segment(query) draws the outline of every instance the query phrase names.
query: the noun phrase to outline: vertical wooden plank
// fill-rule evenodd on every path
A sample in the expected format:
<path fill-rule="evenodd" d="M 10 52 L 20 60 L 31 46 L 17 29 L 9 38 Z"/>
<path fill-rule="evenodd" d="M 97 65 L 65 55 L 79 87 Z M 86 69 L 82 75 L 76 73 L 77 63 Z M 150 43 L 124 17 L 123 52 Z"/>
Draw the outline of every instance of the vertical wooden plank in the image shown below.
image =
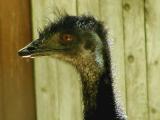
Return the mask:
<path fill-rule="evenodd" d="M 34 88 L 34 84 L 32 70 L 32 61 L 24 60 L 23 60 L 17 55 L 17 51 L 21 48 L 31 40 L 31 33 L 30 12 L 30 4 L 28 0 L 11 0 L 13 1 L 7 0 L 3 1 L 1 0 L 0 3 L 0 91 L 0 103 L 0 119 L 3 120 L 35 120 L 35 113 Z"/>
<path fill-rule="evenodd" d="M 94 15 L 96 18 L 100 18 L 100 11 L 99 6 L 100 8 L 99 4 L 99 0 L 77 0 L 77 10 L 78 14 L 85 14 Z"/>
<path fill-rule="evenodd" d="M 147 46 L 147 52 L 148 64 L 147 62 L 148 68 L 148 83 L 149 101 L 149 110 L 150 120 L 159 120 L 160 118 L 160 86 L 159 88 L 160 82 L 160 73 L 159 75 L 160 67 L 160 34 L 159 36 L 160 30 L 160 10 L 159 6 L 160 2 L 159 0 L 146 0 L 146 28 Z"/>
<path fill-rule="evenodd" d="M 82 118 L 81 98 L 80 95 L 81 94 L 79 74 L 77 74 L 76 70 L 71 66 L 58 60 L 56 60 L 52 58 L 40 58 L 35 60 L 35 68 L 36 84 L 37 112 L 38 120 L 81 120 Z M 32 0 L 33 23 L 33 30 L 34 38 L 36 38 L 37 34 L 37 28 L 40 26 L 44 27 L 43 26 L 47 23 L 46 18 L 46 17 L 51 18 L 52 21 L 55 17 L 52 12 L 56 7 L 60 9 L 61 10 L 65 10 L 70 14 L 76 14 L 76 2 L 75 0 L 71 0 L 70 2 L 63 0 L 55 1 L 57 0 Z"/>
<path fill-rule="evenodd" d="M 124 16 L 124 24 L 125 44 L 125 53 L 126 69 L 126 73 L 127 93 L 127 103 L 128 119 L 131 120 L 148 120 L 148 108 L 147 103 L 148 105 L 147 96 L 147 92 L 146 73 L 146 60 L 145 45 L 145 41 L 144 22 L 144 0 L 123 0 Z"/>
<path fill-rule="evenodd" d="M 110 44 L 111 53 L 113 68 L 113 74 L 115 85 L 115 89 L 119 91 L 117 94 L 119 98 L 120 101 L 124 107 L 125 110 L 126 106 L 126 96 L 125 75 L 125 71 L 124 54 L 124 49 L 123 32 L 123 23 L 122 0 L 100 0 L 100 8 L 101 20 L 105 22 L 106 26 L 107 29 L 108 27 L 109 36 L 109 40 L 108 40 Z"/>
<path fill-rule="evenodd" d="M 5 107 L 3 106 L 3 96 L 5 96 L 3 95 L 3 81 L 2 80 L 0 80 L 0 98 L 2 98 L 0 99 L 0 120 L 4 120 L 4 109 L 3 108 Z M 2 73 L 2 69 L 0 69 L 0 73 Z M 0 68 L 2 68 L 1 64 L 0 64 Z M 0 25 L 0 28 L 1 28 L 1 25 Z M 0 31 L 1 34 L 1 31 Z M 1 30 L 1 29 L 0 30 Z"/>

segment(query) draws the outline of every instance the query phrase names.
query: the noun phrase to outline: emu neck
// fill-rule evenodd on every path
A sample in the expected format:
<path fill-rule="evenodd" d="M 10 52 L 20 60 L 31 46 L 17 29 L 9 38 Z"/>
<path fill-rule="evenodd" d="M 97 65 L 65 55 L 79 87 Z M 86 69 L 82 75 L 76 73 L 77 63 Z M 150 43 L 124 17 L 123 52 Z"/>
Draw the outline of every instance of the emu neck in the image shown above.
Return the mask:
<path fill-rule="evenodd" d="M 123 113 L 117 104 L 117 102 L 115 99 L 112 82 L 113 82 L 112 77 L 110 59 L 107 55 L 102 56 L 98 55 L 99 57 L 97 60 L 95 54 L 91 54 L 87 55 L 81 54 L 83 55 L 77 56 L 79 57 L 75 56 L 69 57 L 59 56 L 59 58 L 69 62 L 70 63 L 71 63 L 76 67 L 79 72 L 81 76 L 82 88 L 82 93 L 84 107 L 83 111 L 84 115 L 84 120 L 125 120 L 125 117 Z"/>
<path fill-rule="evenodd" d="M 116 113 L 115 99 L 114 96 L 111 75 L 110 70 L 108 74 L 107 71 L 103 68 L 102 68 L 94 61 L 90 59 L 91 60 L 86 60 L 83 62 L 81 62 L 77 68 L 80 72 L 82 80 L 82 87 L 84 110 L 83 109 L 84 116 L 84 120 L 121 120 L 116 118 L 116 117 L 118 113 Z"/>
<path fill-rule="evenodd" d="M 107 81 L 108 77 L 104 74 L 98 77 L 100 78 L 94 81 L 92 80 L 86 80 L 82 75 L 82 86 L 83 94 L 84 114 L 84 120 L 119 120 L 117 119 L 116 118 L 116 112 L 115 107 L 116 109 L 115 102 L 116 104 L 115 100 L 112 86 L 112 82 L 111 84 L 110 81 L 111 80 Z"/>

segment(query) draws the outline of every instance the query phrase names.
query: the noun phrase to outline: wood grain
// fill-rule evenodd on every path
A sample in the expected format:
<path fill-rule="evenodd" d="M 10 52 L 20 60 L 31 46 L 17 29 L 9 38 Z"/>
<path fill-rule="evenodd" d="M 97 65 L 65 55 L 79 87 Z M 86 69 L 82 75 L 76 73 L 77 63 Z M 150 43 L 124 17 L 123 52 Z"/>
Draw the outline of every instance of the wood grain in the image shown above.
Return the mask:
<path fill-rule="evenodd" d="M 131 120 L 148 120 L 148 107 L 147 92 L 146 65 L 146 59 L 145 40 L 145 33 L 144 28 L 145 24 L 144 19 L 144 1 L 142 0 L 124 0 L 123 3 L 124 23 L 124 30 L 125 48 L 126 74 L 125 72 L 127 87 L 127 109 L 128 119 Z"/>
<path fill-rule="evenodd" d="M 99 0 L 77 0 L 77 12 L 79 15 L 84 14 L 92 15 L 97 18 L 100 19 L 100 11 L 99 6 L 100 8 L 99 4 Z"/>
<path fill-rule="evenodd" d="M 30 4 L 28 0 L 11 0 L 13 1 L 7 0 L 3 1 L 1 0 L 0 3 L 0 120 L 34 120 L 36 119 L 34 94 L 34 85 L 33 76 L 32 65 L 32 61 L 24 60 L 20 58 L 17 54 L 17 51 L 31 41 L 31 33 L 30 12 Z"/>
<path fill-rule="evenodd" d="M 160 33 L 159 35 L 160 29 L 160 10 L 159 5 L 160 1 L 158 0 L 147 0 L 145 5 L 146 9 L 145 13 L 146 23 L 146 41 L 147 53 L 148 77 L 148 90 L 149 108 L 149 114 L 150 120 L 159 120 L 160 118 L 160 86 L 159 88 L 160 82 L 160 73 L 159 75 L 160 67 Z"/>

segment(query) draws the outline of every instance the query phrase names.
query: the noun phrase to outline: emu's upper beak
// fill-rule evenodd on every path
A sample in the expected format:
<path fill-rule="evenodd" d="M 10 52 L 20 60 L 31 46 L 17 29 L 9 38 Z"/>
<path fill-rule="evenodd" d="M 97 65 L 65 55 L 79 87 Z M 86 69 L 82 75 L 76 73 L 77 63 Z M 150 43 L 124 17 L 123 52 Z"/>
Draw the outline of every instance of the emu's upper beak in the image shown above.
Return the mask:
<path fill-rule="evenodd" d="M 30 56 L 34 53 L 35 49 L 36 51 L 35 46 L 31 45 L 33 44 L 31 43 L 29 44 L 23 48 L 18 51 L 18 55 L 24 57 L 32 57 Z"/>
<path fill-rule="evenodd" d="M 38 40 L 33 41 L 29 44 L 23 48 L 18 51 L 18 55 L 24 57 L 29 57 L 42 56 L 46 55 L 46 52 L 48 52 L 52 51 L 49 45 L 41 40 L 37 39 Z"/>
<path fill-rule="evenodd" d="M 41 56 L 45 56 L 58 52 L 62 52 L 67 50 L 66 46 L 61 46 L 63 45 L 58 44 L 58 42 L 54 42 L 54 40 L 43 40 L 45 41 L 41 40 L 38 39 L 33 41 L 32 42 L 23 48 L 18 51 L 18 55 L 24 57 L 32 57 Z"/>

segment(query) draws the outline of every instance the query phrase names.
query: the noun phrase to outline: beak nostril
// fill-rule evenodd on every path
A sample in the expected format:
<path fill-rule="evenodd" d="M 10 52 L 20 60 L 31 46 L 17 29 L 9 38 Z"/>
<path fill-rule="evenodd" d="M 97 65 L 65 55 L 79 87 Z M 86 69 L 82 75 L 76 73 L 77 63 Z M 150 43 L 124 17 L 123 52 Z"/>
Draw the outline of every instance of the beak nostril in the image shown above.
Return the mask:
<path fill-rule="evenodd" d="M 30 51 L 36 50 L 35 49 L 35 47 L 31 46 L 26 49 Z"/>

